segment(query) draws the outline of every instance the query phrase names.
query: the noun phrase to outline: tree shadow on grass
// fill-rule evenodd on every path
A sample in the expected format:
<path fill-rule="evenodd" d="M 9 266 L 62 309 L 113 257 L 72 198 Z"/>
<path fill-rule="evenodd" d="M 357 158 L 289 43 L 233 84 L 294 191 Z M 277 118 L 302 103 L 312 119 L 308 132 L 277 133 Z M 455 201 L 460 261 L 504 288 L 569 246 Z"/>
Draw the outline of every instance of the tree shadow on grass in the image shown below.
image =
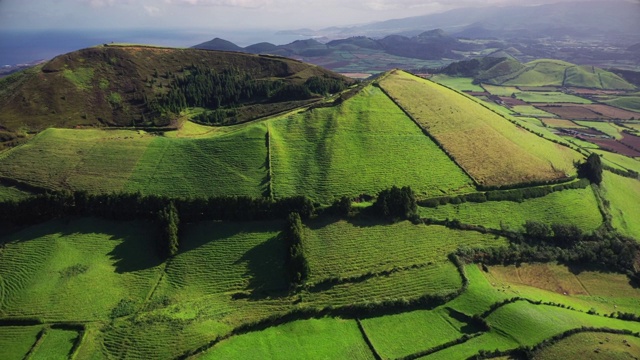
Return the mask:
<path fill-rule="evenodd" d="M 286 258 L 287 250 L 284 239 L 279 234 L 272 237 L 266 241 L 248 250 L 234 265 L 239 265 L 246 264 L 247 270 L 244 275 L 249 280 L 246 289 L 245 297 L 252 299 L 260 299 L 266 297 L 279 297 L 288 294 L 289 283 L 286 265 Z"/>
<path fill-rule="evenodd" d="M 78 241 L 83 241 L 83 235 L 92 236 L 98 234 L 105 235 L 104 241 L 111 242 L 117 242 L 106 255 L 112 260 L 116 273 L 125 273 L 147 269 L 160 265 L 163 261 L 157 254 L 155 242 L 158 236 L 156 227 L 151 223 L 139 221 L 131 222 L 113 221 L 96 218 L 86 217 L 80 218 L 66 217 L 31 226 L 9 235 L 0 240 L 9 243 L 17 243 L 30 241 L 53 235 L 64 237 L 76 237 Z"/>
<path fill-rule="evenodd" d="M 473 318 L 469 316 L 450 307 L 444 307 L 450 317 L 464 324 L 460 329 L 461 334 L 473 334 L 484 330 L 482 328 L 474 324 Z"/>

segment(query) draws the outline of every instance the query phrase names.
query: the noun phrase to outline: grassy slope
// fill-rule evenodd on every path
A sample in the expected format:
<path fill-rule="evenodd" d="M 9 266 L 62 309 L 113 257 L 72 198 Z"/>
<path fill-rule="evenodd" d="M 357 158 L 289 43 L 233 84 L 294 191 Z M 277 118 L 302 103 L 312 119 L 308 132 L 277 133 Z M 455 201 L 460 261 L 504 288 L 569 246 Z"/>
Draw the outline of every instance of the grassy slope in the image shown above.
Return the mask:
<path fill-rule="evenodd" d="M 174 358 L 188 350 L 196 348 L 210 341 L 219 335 L 224 335 L 240 324 L 285 311 L 291 306 L 291 298 L 265 300 L 263 291 L 286 289 L 288 284 L 284 267 L 285 245 L 275 237 L 282 225 L 276 222 L 234 223 L 204 222 L 187 226 L 181 238 L 183 242 L 180 252 L 167 263 L 166 272 L 146 307 L 147 312 L 132 320 L 124 319 L 107 328 L 104 335 L 106 352 L 112 357 L 122 357 L 131 359 Z M 258 298 L 233 299 L 233 294 L 242 292 L 252 294 Z M 120 344 L 132 341 L 136 346 L 124 347 Z"/>
<path fill-rule="evenodd" d="M 592 231 L 599 227 L 603 221 L 597 203 L 595 196 L 591 188 L 572 190 L 553 193 L 541 198 L 530 199 L 520 203 L 505 201 L 496 202 L 451 204 L 440 206 L 436 208 L 420 208 L 419 212 L 422 217 L 432 218 L 440 220 L 451 219 L 459 219 L 462 223 L 483 225 L 490 228 L 499 229 L 505 225 L 514 229 L 522 229 L 523 224 L 528 220 L 541 222 L 549 224 L 554 223 L 570 223 L 578 226 L 585 231 Z"/>
<path fill-rule="evenodd" d="M 35 343 L 37 334 L 43 329 L 39 326 L 6 326 L 0 327 L 0 358 L 8 360 L 20 360 L 24 359 L 27 353 Z"/>
<path fill-rule="evenodd" d="M 610 105 L 622 108 L 627 110 L 640 112 L 640 96 L 625 96 L 623 97 L 619 97 L 604 101 L 606 103 Z M 640 119 L 640 113 L 639 116 Z"/>
<path fill-rule="evenodd" d="M 63 359 L 68 357 L 75 341 L 79 335 L 76 331 L 63 330 L 59 329 L 48 329 L 43 339 L 29 358 L 35 360 Z"/>
<path fill-rule="evenodd" d="M 338 276 L 351 276 L 371 271 L 379 271 L 391 269 L 395 266 L 405 266 L 433 262 L 433 266 L 443 267 L 454 273 L 453 278 L 459 277 L 447 258 L 448 254 L 461 246 L 477 247 L 486 246 L 496 246 L 504 244 L 504 240 L 473 232 L 465 232 L 452 230 L 439 226 L 414 225 L 407 221 L 389 225 L 383 225 L 376 222 L 364 220 L 330 222 L 330 220 L 309 222 L 310 231 L 306 246 L 311 272 L 310 281 L 315 282 L 326 278 Z"/>
<path fill-rule="evenodd" d="M 621 128 L 610 122 L 588 121 L 576 121 L 576 123 L 585 127 L 592 128 L 597 130 L 613 138 L 618 140 L 622 139 Z"/>
<path fill-rule="evenodd" d="M 602 156 L 605 161 L 617 166 L 617 167 L 634 171 L 640 173 L 640 161 L 623 155 L 602 150 L 591 150 L 594 152 Z"/>
<path fill-rule="evenodd" d="M 342 195 L 355 196 L 364 193 L 373 195 L 381 190 L 395 185 L 399 186 L 410 185 L 419 195 L 434 196 L 445 193 L 457 193 L 471 190 L 472 182 L 410 119 L 377 88 L 370 86 L 338 107 L 319 109 L 275 120 L 269 125 L 273 179 L 273 187 L 276 197 L 305 194 L 316 200 L 327 202 Z"/>
<path fill-rule="evenodd" d="M 616 229 L 622 233 L 640 240 L 640 207 L 637 205 L 640 204 L 640 181 L 623 177 L 609 172 L 604 172 L 604 182 L 603 180 L 605 197 L 610 203 L 610 212 L 613 217 L 613 224 Z"/>
<path fill-rule="evenodd" d="M 536 360 L 547 360 L 558 359 L 579 358 L 597 360 L 620 360 L 640 357 L 640 341 L 637 337 L 624 335 L 600 333 L 582 333 L 575 334 L 549 347 L 536 352 L 533 358 Z"/>
<path fill-rule="evenodd" d="M 234 195 L 243 195 L 257 197 L 268 195 L 266 182 L 268 177 L 266 138 L 266 128 L 262 125 L 258 124 L 242 128 L 235 133 L 208 139 L 178 139 L 156 138 L 151 142 L 133 170 L 123 190 L 130 192 L 139 191 L 144 194 L 162 194 L 179 197 Z"/>
<path fill-rule="evenodd" d="M 381 81 L 381 86 L 387 91 L 431 133 L 456 160 L 469 173 L 480 183 L 486 185 L 498 185 L 555 179 L 574 174 L 573 161 L 581 158 L 578 154 L 568 149 L 546 141 L 533 134 L 521 129 L 470 99 L 434 83 L 402 72 L 394 72 Z M 474 117 L 468 118 L 468 113 L 473 113 Z"/>
<path fill-rule="evenodd" d="M 365 343 L 355 320 L 346 320 L 326 318 L 293 322 L 254 333 L 243 335 L 224 341 L 197 359 L 292 359 L 296 358 L 315 359 L 373 359 L 373 355 Z"/>
<path fill-rule="evenodd" d="M 92 192 L 109 192 L 122 190 L 130 175 L 146 148 L 153 139 L 151 136 L 131 131 L 73 130 L 55 129 L 48 129 L 39 134 L 29 142 L 0 155 L 0 175 L 28 183 L 32 185 L 54 190 L 69 189 L 82 189 Z"/>
<path fill-rule="evenodd" d="M 235 131 L 217 132 L 188 139 L 159 137 L 133 131 L 77 130 L 49 129 L 41 133 L 28 143 L 0 155 L 0 175 L 48 189 L 60 190 L 64 189 L 85 190 L 94 193 L 103 193 L 123 191 L 178 196 L 244 195 L 257 197 L 262 196 L 266 188 L 267 167 L 266 128 L 262 125 L 256 125 L 235 127 Z"/>
<path fill-rule="evenodd" d="M 152 250 L 155 231 L 149 225 L 141 223 L 113 222 L 93 219 L 81 219 L 69 221 L 54 221 L 32 227 L 1 239 L 8 242 L 0 257 L 0 280 L 2 284 L 0 296 L 0 314 L 6 317 L 37 317 L 50 320 L 73 320 L 80 321 L 106 319 L 121 299 L 129 299 L 137 309 L 159 277 L 159 261 Z"/>

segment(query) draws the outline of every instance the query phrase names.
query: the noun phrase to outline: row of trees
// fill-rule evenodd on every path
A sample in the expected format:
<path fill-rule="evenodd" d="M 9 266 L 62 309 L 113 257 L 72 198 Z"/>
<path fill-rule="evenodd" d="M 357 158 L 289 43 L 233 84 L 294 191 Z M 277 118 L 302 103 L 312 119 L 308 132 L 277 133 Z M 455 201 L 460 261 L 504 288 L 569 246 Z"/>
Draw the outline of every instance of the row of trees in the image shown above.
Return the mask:
<path fill-rule="evenodd" d="M 309 265 L 305 255 L 304 244 L 304 239 L 305 235 L 300 215 L 296 212 L 289 214 L 286 225 L 281 234 L 288 250 L 287 257 L 287 266 L 290 277 L 290 280 L 293 285 L 298 285 L 303 283 L 309 277 Z"/>
<path fill-rule="evenodd" d="M 315 213 L 315 206 L 311 200 L 303 196 L 298 196 L 273 200 L 269 198 L 256 198 L 237 196 L 232 196 L 186 199 L 172 199 L 164 196 L 150 195 L 144 196 L 138 193 L 89 194 L 85 192 L 59 192 L 41 194 L 18 201 L 0 202 L 0 219 L 16 226 L 28 225 L 64 216 L 93 216 L 116 220 L 147 220 L 154 221 L 158 219 L 158 214 L 172 204 L 183 222 L 194 222 L 210 220 L 247 221 L 259 220 L 284 219 L 290 212 L 296 212 L 303 218 L 308 218 Z"/>

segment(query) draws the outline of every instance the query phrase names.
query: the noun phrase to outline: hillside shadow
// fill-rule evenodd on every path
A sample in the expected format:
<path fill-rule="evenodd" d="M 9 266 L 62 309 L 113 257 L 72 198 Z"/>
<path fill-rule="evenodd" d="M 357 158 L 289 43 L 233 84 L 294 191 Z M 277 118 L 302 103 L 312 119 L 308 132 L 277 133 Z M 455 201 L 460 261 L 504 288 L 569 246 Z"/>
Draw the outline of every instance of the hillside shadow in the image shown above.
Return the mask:
<path fill-rule="evenodd" d="M 288 293 L 289 284 L 287 271 L 285 266 L 287 251 L 284 240 L 279 234 L 272 237 L 266 241 L 250 249 L 237 261 L 233 264 L 240 266 L 246 263 L 247 270 L 243 276 L 249 279 L 245 292 L 251 293 L 245 295 L 251 299 L 259 299 L 267 297 L 275 297 L 286 296 Z"/>

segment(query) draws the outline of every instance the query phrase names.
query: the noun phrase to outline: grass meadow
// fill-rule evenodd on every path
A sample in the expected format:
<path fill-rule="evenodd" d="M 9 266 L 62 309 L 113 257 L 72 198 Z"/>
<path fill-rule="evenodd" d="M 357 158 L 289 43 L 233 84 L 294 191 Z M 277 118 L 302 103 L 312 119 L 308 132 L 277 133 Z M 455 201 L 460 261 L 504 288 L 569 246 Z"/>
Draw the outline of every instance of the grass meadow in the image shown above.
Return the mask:
<path fill-rule="evenodd" d="M 41 326 L 0 326 L 0 358 L 8 360 L 20 360 L 25 359 L 27 354 L 36 342 L 38 333 L 43 330 Z"/>
<path fill-rule="evenodd" d="M 141 223 L 115 222 L 87 218 L 69 221 L 53 221 L 32 227 L 7 236 L 1 240 L 6 244 L 0 255 L 0 315 L 6 318 L 37 318 L 50 321 L 92 321 L 108 319 L 121 300 L 128 301 L 133 309 L 138 309 L 161 275 L 160 262 L 153 251 L 155 231 L 149 224 Z"/>
<path fill-rule="evenodd" d="M 439 220 L 456 219 L 466 224 L 482 225 L 486 227 L 497 229 L 507 227 L 516 230 L 522 230 L 525 222 L 529 220 L 550 224 L 555 223 L 573 224 L 588 232 L 597 229 L 603 222 L 602 216 L 599 211 L 596 198 L 591 188 L 555 192 L 541 198 L 527 199 L 520 203 L 505 201 L 494 201 L 482 203 L 468 203 L 440 205 L 436 208 L 421 207 L 419 210 L 420 216 Z"/>
<path fill-rule="evenodd" d="M 555 344 L 534 353 L 533 359 L 538 360 L 545 360 L 573 358 L 586 358 L 595 360 L 628 359 L 640 357 L 640 339 L 634 336 L 604 333 L 594 333 L 589 332 L 575 334 L 568 337 Z"/>
<path fill-rule="evenodd" d="M 0 175 L 24 182 L 34 186 L 55 190 L 85 190 L 93 193 L 126 192 L 137 192 L 178 197 L 228 195 L 263 196 L 267 190 L 268 167 L 267 162 L 266 127 L 259 125 L 245 126 L 236 131 L 212 137 L 191 139 L 167 138 L 136 131 L 116 130 L 78 130 L 48 129 L 39 134 L 30 142 L 0 155 Z"/>
<path fill-rule="evenodd" d="M 473 78 L 455 77 L 450 76 L 442 74 L 437 74 L 432 77 L 431 80 L 438 83 L 454 89 L 460 91 L 484 92 L 485 90 L 479 85 L 473 84 Z"/>
<path fill-rule="evenodd" d="M 633 179 L 623 177 L 609 172 L 605 172 L 603 180 L 605 197 L 609 202 L 609 211 L 613 218 L 613 226 L 619 231 L 625 235 L 640 239 L 640 207 L 637 205 L 640 204 L 640 181 Z"/>
<path fill-rule="evenodd" d="M 578 153 L 547 141 L 525 130 L 520 129 L 503 118 L 472 100 L 432 82 L 418 78 L 402 72 L 396 71 L 381 80 L 380 85 L 408 111 L 448 152 L 479 184 L 491 186 L 551 180 L 575 174 L 573 162 L 581 157 Z M 474 116 L 469 118 L 471 112 Z"/>
<path fill-rule="evenodd" d="M 544 92 L 530 91 L 528 92 L 522 92 L 516 93 L 516 98 L 524 101 L 530 103 L 567 103 L 588 104 L 593 103 L 589 100 L 578 96 L 567 94 L 560 92 Z"/>
<path fill-rule="evenodd" d="M 362 324 L 372 344 L 382 358 L 393 359 L 413 354 L 454 340 L 469 332 L 474 330 L 466 323 L 451 317 L 448 311 L 442 307 L 436 310 L 421 310 L 379 317 L 363 319 Z"/>
<path fill-rule="evenodd" d="M 304 194 L 315 200 L 327 203 L 342 195 L 355 196 L 362 194 L 374 195 L 392 185 L 409 186 L 421 196 L 426 197 L 441 194 L 468 192 L 473 189 L 472 180 L 454 163 L 390 100 L 377 88 L 369 86 L 348 101 L 337 107 L 319 109 L 274 120 L 269 125 L 272 172 L 272 185 L 276 198 Z"/>
<path fill-rule="evenodd" d="M 325 318 L 297 321 L 267 329 L 259 332 L 242 335 L 223 341 L 196 359 L 292 359 L 296 358 L 317 359 L 343 359 L 374 360 L 373 354 L 366 344 L 355 320 L 345 320 L 334 318 Z"/>
<path fill-rule="evenodd" d="M 79 335 L 76 331 L 57 329 L 47 329 L 43 338 L 35 348 L 29 359 L 38 360 L 63 359 L 69 357 L 74 343 Z"/>

